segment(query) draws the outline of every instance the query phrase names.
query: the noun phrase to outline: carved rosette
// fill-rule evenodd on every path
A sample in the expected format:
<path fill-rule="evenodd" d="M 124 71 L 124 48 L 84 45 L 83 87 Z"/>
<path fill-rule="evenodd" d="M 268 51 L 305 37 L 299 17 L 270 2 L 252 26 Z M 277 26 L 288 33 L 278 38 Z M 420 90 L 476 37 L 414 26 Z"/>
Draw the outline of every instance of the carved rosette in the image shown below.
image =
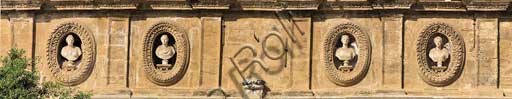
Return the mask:
<path fill-rule="evenodd" d="M 154 83 L 158 85 L 166 86 L 174 84 L 178 82 L 184 75 L 187 69 L 188 62 L 189 58 L 189 43 L 188 39 L 187 34 L 177 30 L 175 26 L 169 23 L 160 23 L 151 27 L 151 28 L 146 35 L 144 41 L 143 53 L 144 63 L 144 70 L 148 79 Z M 153 45 L 159 42 L 160 38 L 156 38 L 160 35 L 166 34 L 172 36 L 175 40 L 176 56 L 176 60 L 174 63 L 172 68 L 163 70 L 156 67 L 156 64 L 154 63 L 153 50 L 154 50 Z"/>
<path fill-rule="evenodd" d="M 51 35 L 48 41 L 47 53 L 48 59 L 48 65 L 51 72 L 57 81 L 61 82 L 65 85 L 70 86 L 78 85 L 87 79 L 90 75 L 94 67 L 96 51 L 95 50 L 95 42 L 92 33 L 90 32 L 84 27 L 75 23 L 66 23 L 58 27 Z M 59 62 L 59 58 L 61 58 L 59 51 L 61 42 L 65 42 L 66 35 L 73 35 L 78 35 L 80 41 L 82 42 L 81 47 L 83 53 L 75 70 L 67 70 L 63 69 L 62 62 Z"/>
<path fill-rule="evenodd" d="M 461 36 L 451 27 L 446 24 L 442 23 L 435 23 L 427 27 L 420 35 L 417 42 L 417 55 L 420 72 L 420 75 L 423 80 L 430 85 L 438 87 L 446 86 L 454 82 L 461 74 L 463 69 L 465 58 L 465 48 L 464 42 Z M 446 36 L 448 39 L 448 43 L 446 43 L 450 45 L 450 57 L 449 64 L 446 70 L 442 71 L 437 71 L 433 69 L 429 65 L 428 60 L 429 58 L 427 52 L 429 51 L 428 47 L 429 43 L 429 39 L 434 38 L 435 34 L 440 34 Z"/>
<path fill-rule="evenodd" d="M 369 68 L 371 46 L 369 36 L 365 33 L 362 32 L 358 26 L 351 24 L 342 24 L 337 26 L 331 31 L 325 35 L 325 40 L 324 38 L 323 46 L 325 54 L 324 53 L 323 59 L 325 66 L 325 70 L 327 74 L 329 79 L 336 84 L 342 86 L 350 86 L 355 84 L 361 81 L 365 77 L 367 72 Z M 340 37 L 344 34 L 350 34 L 355 38 L 355 42 L 357 43 L 359 55 L 356 55 L 358 59 L 352 70 L 348 71 L 342 71 L 338 70 L 334 62 L 337 58 L 334 56 L 336 49 L 336 45 L 339 41 Z"/>

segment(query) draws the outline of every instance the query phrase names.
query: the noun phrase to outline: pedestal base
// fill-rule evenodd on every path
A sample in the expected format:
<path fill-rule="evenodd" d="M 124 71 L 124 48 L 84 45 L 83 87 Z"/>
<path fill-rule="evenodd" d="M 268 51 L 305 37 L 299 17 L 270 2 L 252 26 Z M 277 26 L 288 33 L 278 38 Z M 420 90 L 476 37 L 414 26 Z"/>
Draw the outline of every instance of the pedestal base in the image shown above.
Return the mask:
<path fill-rule="evenodd" d="M 157 64 L 156 66 L 157 68 L 167 70 L 172 68 L 172 65 L 170 64 Z"/>

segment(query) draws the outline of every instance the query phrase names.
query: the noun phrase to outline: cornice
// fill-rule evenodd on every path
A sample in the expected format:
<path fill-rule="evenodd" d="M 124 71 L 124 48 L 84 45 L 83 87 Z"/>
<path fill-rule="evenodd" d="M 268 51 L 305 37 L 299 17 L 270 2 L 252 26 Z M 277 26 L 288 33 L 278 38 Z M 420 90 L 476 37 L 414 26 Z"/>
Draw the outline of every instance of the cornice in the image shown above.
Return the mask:
<path fill-rule="evenodd" d="M 467 9 L 470 11 L 505 11 L 509 8 L 510 2 L 509 2 L 505 0 L 486 1 L 482 0 L 476 0 L 474 1 L 473 1 L 468 4 L 467 5 Z"/>
<path fill-rule="evenodd" d="M 26 1 L 18 0 L 0 0 L 0 10 L 40 10 L 41 8 L 42 2 L 39 0 L 29 0 L 31 1 L 25 0 Z"/>
<path fill-rule="evenodd" d="M 509 5 L 511 4 L 512 0 L 1 0 L 1 10 L 65 10 L 231 10 L 254 11 L 267 11 L 302 10 L 335 11 L 339 10 L 346 11 L 358 11 L 381 10 L 399 10 L 422 11 L 486 11 L 490 12 L 497 11 L 508 11 L 512 10 Z"/>
<path fill-rule="evenodd" d="M 460 1 L 440 0 L 420 0 L 416 3 L 416 8 L 415 6 L 414 10 L 419 11 L 466 11 L 466 6 L 465 8 L 464 2 Z"/>
<path fill-rule="evenodd" d="M 48 4 L 49 8 L 55 8 L 55 10 L 96 10 L 96 7 L 94 3 L 94 0 L 49 0 L 45 3 Z"/>
<path fill-rule="evenodd" d="M 324 6 L 322 10 L 373 10 L 373 7 L 371 2 L 367 0 L 326 0 L 324 3 L 325 6 Z"/>
<path fill-rule="evenodd" d="M 198 0 L 194 2 L 190 2 L 192 6 L 193 9 L 230 9 L 230 0 Z"/>
<path fill-rule="evenodd" d="M 156 10 L 192 10 L 192 7 L 187 0 L 144 0 L 143 3 L 149 6 L 149 9 Z"/>

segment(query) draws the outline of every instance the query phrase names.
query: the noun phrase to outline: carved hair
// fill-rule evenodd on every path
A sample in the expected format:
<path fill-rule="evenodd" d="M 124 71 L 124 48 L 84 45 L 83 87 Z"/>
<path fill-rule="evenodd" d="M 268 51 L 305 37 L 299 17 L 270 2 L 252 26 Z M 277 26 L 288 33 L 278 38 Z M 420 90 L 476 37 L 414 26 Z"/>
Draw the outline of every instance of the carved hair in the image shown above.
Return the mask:
<path fill-rule="evenodd" d="M 68 35 L 66 38 L 66 42 L 69 43 L 71 43 L 71 45 L 74 41 L 74 37 L 72 35 Z"/>
<path fill-rule="evenodd" d="M 324 54 L 322 59 L 325 66 L 325 70 L 329 79 L 334 83 L 340 86 L 351 86 L 356 84 L 362 80 L 365 77 L 369 67 L 371 52 L 370 40 L 368 34 L 363 32 L 357 25 L 349 24 L 340 24 L 333 29 L 325 35 L 323 43 L 323 48 Z M 341 71 L 336 68 L 336 64 L 334 62 L 335 45 L 339 42 L 338 40 L 341 35 L 350 35 L 354 37 L 355 41 L 360 49 L 358 49 L 360 53 L 357 57 L 358 59 L 353 69 L 349 71 Z M 343 34 L 347 32 L 349 34 Z"/>
<path fill-rule="evenodd" d="M 422 79 L 428 84 L 433 86 L 440 87 L 449 85 L 455 81 L 461 74 L 464 66 L 465 56 L 465 49 L 464 42 L 462 38 L 453 28 L 446 24 L 442 23 L 434 23 L 425 28 L 418 38 L 416 51 L 419 68 L 421 72 L 419 74 Z M 430 44 L 428 39 L 434 36 L 435 33 L 440 33 L 445 36 L 449 38 L 451 45 L 453 45 L 450 51 L 450 55 L 451 59 L 448 68 L 444 71 L 436 71 L 430 68 L 427 60 L 427 56 L 428 44 Z M 443 39 L 439 36 L 434 38 L 434 40 L 439 39 Z"/>
<path fill-rule="evenodd" d="M 189 45 L 187 34 L 183 32 L 177 30 L 176 26 L 169 23 L 159 23 L 152 26 L 148 31 L 145 37 L 144 42 L 143 48 L 144 70 L 148 79 L 155 84 L 163 86 L 172 85 L 178 82 L 184 75 L 186 71 L 188 66 L 189 54 Z M 175 38 L 176 60 L 172 69 L 170 70 L 163 70 L 156 68 L 153 62 L 153 52 L 152 47 L 157 39 L 157 36 L 163 34 L 164 34 L 160 39 L 167 36 L 166 34 L 169 34 Z"/>
<path fill-rule="evenodd" d="M 48 66 L 55 79 L 63 84 L 68 86 L 72 86 L 77 85 L 85 81 L 90 75 L 94 67 L 96 51 L 95 50 L 95 42 L 92 33 L 83 26 L 75 23 L 65 23 L 56 28 L 49 37 L 47 51 L 48 62 Z M 58 45 L 62 40 L 64 36 L 68 36 L 65 38 L 66 42 L 74 39 L 73 35 L 69 34 L 73 34 L 83 39 L 82 48 L 83 52 L 80 64 L 78 64 L 77 69 L 70 71 L 62 70 L 61 65 L 58 60 L 59 55 L 57 51 L 61 48 Z"/>

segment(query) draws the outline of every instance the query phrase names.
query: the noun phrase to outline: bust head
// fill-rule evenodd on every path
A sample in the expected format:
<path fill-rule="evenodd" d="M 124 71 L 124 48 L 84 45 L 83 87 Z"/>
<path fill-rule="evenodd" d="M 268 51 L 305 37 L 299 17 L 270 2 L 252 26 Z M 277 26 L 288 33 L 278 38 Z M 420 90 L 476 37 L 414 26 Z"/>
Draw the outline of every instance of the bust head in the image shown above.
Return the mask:
<path fill-rule="evenodd" d="M 74 37 L 72 35 L 68 35 L 66 38 L 66 41 L 67 45 L 73 45 L 74 41 Z"/>
<path fill-rule="evenodd" d="M 442 37 L 438 36 L 434 38 L 434 43 L 436 46 L 437 47 L 442 47 L 443 40 Z"/>
<path fill-rule="evenodd" d="M 345 35 L 347 34 L 341 36 L 341 40 L 340 40 L 343 46 L 344 46 L 348 45 L 350 41 L 349 41 L 350 39 L 349 35 Z"/>
<path fill-rule="evenodd" d="M 162 45 L 167 45 L 169 40 L 169 39 L 167 35 L 162 35 L 160 39 L 162 43 Z"/>

